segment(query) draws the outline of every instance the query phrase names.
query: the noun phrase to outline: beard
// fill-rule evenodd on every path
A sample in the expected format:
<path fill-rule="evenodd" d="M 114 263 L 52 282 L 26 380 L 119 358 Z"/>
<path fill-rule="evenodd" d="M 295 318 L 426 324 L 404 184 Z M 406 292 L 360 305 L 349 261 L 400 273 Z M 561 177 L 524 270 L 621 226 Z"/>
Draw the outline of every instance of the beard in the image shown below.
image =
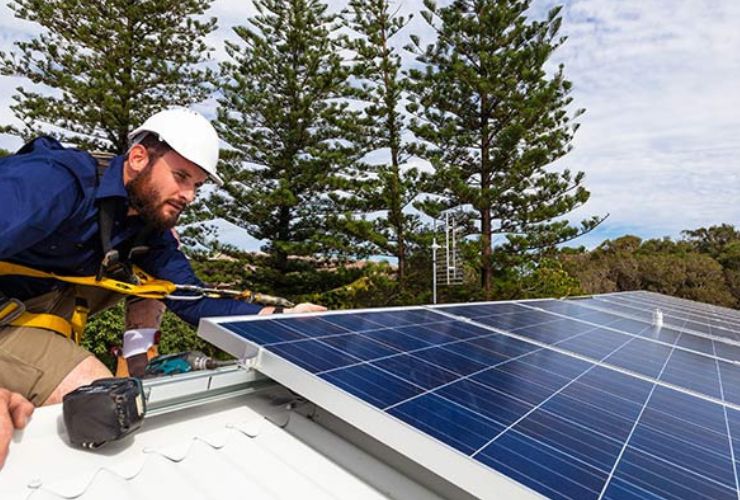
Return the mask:
<path fill-rule="evenodd" d="M 150 226 L 157 231 L 163 231 L 175 227 L 179 218 L 181 212 L 179 211 L 169 216 L 165 214 L 164 208 L 168 201 L 162 199 L 152 180 L 153 163 L 149 163 L 140 174 L 129 182 L 125 187 L 129 197 L 129 203 L 130 207 L 136 210 L 146 225 Z"/>

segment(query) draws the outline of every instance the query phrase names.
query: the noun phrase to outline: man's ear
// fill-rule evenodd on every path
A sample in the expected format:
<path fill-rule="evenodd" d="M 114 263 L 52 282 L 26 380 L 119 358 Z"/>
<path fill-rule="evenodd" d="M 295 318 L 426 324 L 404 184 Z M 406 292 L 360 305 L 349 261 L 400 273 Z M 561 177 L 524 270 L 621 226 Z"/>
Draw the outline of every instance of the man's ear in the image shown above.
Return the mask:
<path fill-rule="evenodd" d="M 145 169 L 149 162 L 149 155 L 147 150 L 142 144 L 136 144 L 130 148 L 126 163 L 126 177 L 132 179 L 134 178 Z"/>

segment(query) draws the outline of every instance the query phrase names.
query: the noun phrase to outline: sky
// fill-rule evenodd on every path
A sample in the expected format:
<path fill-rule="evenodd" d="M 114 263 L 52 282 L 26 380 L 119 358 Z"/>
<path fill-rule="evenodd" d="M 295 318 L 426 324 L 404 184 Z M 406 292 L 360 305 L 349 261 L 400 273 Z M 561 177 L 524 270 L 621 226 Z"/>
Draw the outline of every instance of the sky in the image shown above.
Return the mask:
<path fill-rule="evenodd" d="M 551 65 L 564 64 L 566 76 L 573 84 L 574 107 L 587 109 L 573 143 L 575 149 L 553 167 L 586 172 L 585 186 L 591 191 L 591 200 L 571 216 L 575 221 L 593 215 L 610 215 L 598 229 L 572 243 L 593 247 L 605 239 L 631 234 L 646 238 L 668 236 L 677 238 L 682 230 L 724 223 L 740 225 L 740 78 L 740 2 L 736 0 L 532 0 L 531 17 L 541 19 L 549 8 L 562 4 L 564 44 L 554 54 Z M 247 0 L 216 0 L 209 14 L 219 19 L 219 29 L 208 38 L 217 60 L 224 59 L 223 40 L 235 38 L 230 28 L 243 23 L 254 10 Z M 11 51 L 13 42 L 33 36 L 39 30 L 35 25 L 15 19 L 5 3 L 0 6 L 0 51 Z M 20 79 L 0 76 L 0 124 L 14 123 L 10 107 L 15 87 L 22 83 Z M 225 240 L 250 249 L 257 243 L 225 224 Z M 406 29 L 428 40 L 431 32 L 418 14 Z M 407 0 L 397 3 L 402 14 L 421 11 L 421 0 Z M 0 135 L 0 147 L 12 149 L 20 145 L 16 138 Z M 343 7 L 344 1 L 331 0 L 332 11 Z M 198 108 L 206 114 L 215 112 L 209 104 Z"/>

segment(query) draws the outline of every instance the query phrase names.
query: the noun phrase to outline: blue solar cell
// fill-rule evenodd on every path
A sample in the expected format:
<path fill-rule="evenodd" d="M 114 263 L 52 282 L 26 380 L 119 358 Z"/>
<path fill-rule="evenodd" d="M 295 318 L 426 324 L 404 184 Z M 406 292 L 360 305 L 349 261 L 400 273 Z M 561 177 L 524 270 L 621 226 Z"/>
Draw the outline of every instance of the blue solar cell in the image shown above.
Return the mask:
<path fill-rule="evenodd" d="M 592 363 L 585 361 L 563 354 L 545 349 L 542 349 L 521 358 L 514 364 L 519 362 L 538 367 L 545 371 L 550 375 L 556 375 L 569 380 L 580 375 L 593 366 Z"/>
<path fill-rule="evenodd" d="M 380 329 L 382 330 L 367 331 L 362 333 L 362 335 L 405 352 L 411 351 L 431 346 L 431 343 L 406 334 L 396 329 Z"/>
<path fill-rule="evenodd" d="M 324 379 L 351 394 L 379 408 L 385 408 L 420 394 L 423 390 L 375 367 L 368 365 L 358 365 L 319 375 Z"/>
<path fill-rule="evenodd" d="M 690 334 L 683 334 L 676 344 L 678 346 L 711 355 L 715 354 L 712 340 L 694 335 Z"/>
<path fill-rule="evenodd" d="M 230 323 L 222 325 L 227 329 L 236 333 L 242 337 L 259 345 L 263 345 L 294 340 L 305 339 L 305 336 L 293 330 L 274 323 L 271 321 L 244 321 Z"/>
<path fill-rule="evenodd" d="M 717 372 L 715 359 L 688 352 L 678 350 L 674 350 L 663 372 L 660 377 L 660 380 L 682 387 L 687 388 L 718 399 L 721 399 L 719 380 Z"/>
<path fill-rule="evenodd" d="M 529 403 L 537 405 L 570 382 L 570 378 L 548 371 L 535 365 L 524 363 L 521 359 L 508 362 L 495 368 L 489 369 L 470 377 L 474 380 L 494 389 L 520 399 Z"/>
<path fill-rule="evenodd" d="M 397 328 L 398 331 L 406 335 L 424 342 L 428 345 L 439 345 L 459 341 L 458 337 L 442 332 L 430 327 L 420 326 L 410 326 L 402 328 Z"/>
<path fill-rule="evenodd" d="M 427 349 L 414 352 L 413 355 L 418 358 L 463 376 L 466 376 L 486 368 L 486 365 L 439 347 Z"/>
<path fill-rule="evenodd" d="M 615 462 L 621 450 L 622 446 L 620 442 L 580 424 L 569 421 L 547 412 L 537 410 L 514 426 L 514 430 L 540 442 L 548 447 L 603 471 L 609 471 Z"/>
<path fill-rule="evenodd" d="M 434 393 L 458 404 L 480 415 L 484 416 L 505 426 L 509 425 L 524 415 L 533 408 L 531 405 L 500 392 L 495 391 L 487 387 L 470 380 L 465 379 L 437 389 Z"/>
<path fill-rule="evenodd" d="M 452 344 L 448 344 L 442 347 L 443 349 L 464 357 L 485 366 L 492 366 L 497 364 L 510 358 L 505 355 L 485 349 L 476 344 L 471 343 L 475 341 L 466 341 Z"/>
<path fill-rule="evenodd" d="M 538 325 L 519 328 L 513 331 L 517 334 L 547 344 L 553 344 L 573 337 L 594 329 L 596 327 L 573 321 L 564 319 L 560 319 L 549 323 Z"/>
<path fill-rule="evenodd" d="M 647 322 L 628 318 L 616 317 L 615 321 L 609 323 L 609 327 L 635 335 L 646 335 L 653 328 L 651 324 Z"/>
<path fill-rule="evenodd" d="M 322 338 L 321 341 L 342 352 L 353 356 L 364 361 L 367 361 L 397 354 L 401 351 L 370 339 L 359 334 L 346 334 L 342 335 Z"/>
<path fill-rule="evenodd" d="M 349 332 L 349 330 L 330 323 L 319 317 L 298 317 L 300 318 L 280 319 L 274 319 L 271 323 L 283 326 L 285 328 L 299 332 L 302 336 L 315 337 L 340 334 Z"/>
<path fill-rule="evenodd" d="M 270 351 L 273 352 L 303 368 L 313 373 L 329 370 L 358 363 L 360 359 L 340 352 L 333 348 L 323 344 L 319 341 L 315 340 L 305 340 L 290 343 L 280 344 L 270 346 Z"/>
<path fill-rule="evenodd" d="M 502 425 L 466 410 L 458 405 L 432 394 L 427 394 L 406 402 L 389 410 L 390 414 L 404 421 L 464 453 L 470 455 L 505 429 Z"/>
<path fill-rule="evenodd" d="M 711 481 L 706 477 L 669 462 L 654 458 L 644 452 L 628 447 L 622 457 L 606 492 L 605 498 L 620 498 L 616 489 L 623 482 L 632 485 L 660 498 L 675 498 L 696 499 L 703 498 L 709 500 L 732 499 L 737 500 L 737 494 L 736 490 Z"/>
<path fill-rule="evenodd" d="M 732 408 L 727 408 L 727 416 L 729 431 L 733 444 L 734 453 L 736 461 L 740 460 L 740 410 L 736 410 Z"/>
<path fill-rule="evenodd" d="M 729 402 L 740 405 L 740 368 L 739 366 L 722 361 L 718 361 L 724 394 L 724 399 Z"/>
<path fill-rule="evenodd" d="M 475 318 L 476 322 L 499 329 L 509 331 L 515 331 L 516 329 L 539 324 L 545 324 L 562 319 L 557 316 L 545 312 L 535 311 L 528 311 L 526 310 L 520 313 L 486 317 Z"/>
<path fill-rule="evenodd" d="M 576 386 L 573 391 L 569 391 L 573 384 L 543 404 L 542 409 L 552 414 L 563 418 L 594 431 L 601 433 L 621 443 L 628 437 L 640 408 L 633 409 L 634 404 L 623 400 L 609 401 L 609 405 L 601 405 L 599 400 L 590 398 L 593 394 L 589 394 L 583 389 L 587 386 Z M 617 407 L 619 412 L 614 411 L 612 407 Z"/>
<path fill-rule="evenodd" d="M 508 314 L 521 312 L 525 310 L 523 307 L 515 303 L 508 303 L 490 304 L 482 304 L 439 307 L 435 309 L 458 316 L 471 318 L 485 316 L 491 316 L 503 314 Z"/>
<path fill-rule="evenodd" d="M 530 343 L 502 335 L 494 334 L 483 338 L 467 341 L 471 344 L 493 353 L 499 354 L 509 358 L 520 356 L 540 348 Z"/>
<path fill-rule="evenodd" d="M 696 473 L 710 478 L 732 488 L 735 484 L 733 465 L 729 455 L 729 449 L 726 437 L 724 447 L 728 454 L 723 456 L 716 447 L 709 449 L 704 442 L 701 446 L 688 440 L 684 436 L 679 437 L 654 427 L 639 423 L 630 440 L 629 446 L 666 462 L 671 462 Z"/>
<path fill-rule="evenodd" d="M 635 338 L 611 355 L 604 359 L 604 362 L 654 378 L 659 375 L 672 348 L 659 344 L 645 340 Z"/>
<path fill-rule="evenodd" d="M 545 446 L 535 439 L 516 432 L 507 432 L 475 456 L 483 463 L 513 478 L 523 484 L 551 498 L 576 499 L 597 498 L 600 491 L 607 478 L 606 473 L 557 450 Z"/>
<path fill-rule="evenodd" d="M 607 489 L 604 494 L 603 498 L 606 500 L 662 500 L 666 497 L 650 492 L 638 486 L 620 479 L 612 478 Z"/>
<path fill-rule="evenodd" d="M 649 395 L 653 387 L 652 383 L 601 367 L 597 366 L 580 377 L 571 385 L 562 392 L 566 394 L 573 392 L 575 398 L 584 391 L 588 395 L 586 400 L 589 401 L 593 398 L 598 401 L 598 405 L 616 412 L 616 408 L 609 407 L 611 401 L 618 403 L 625 401 L 630 402 L 637 406 L 637 412 L 631 417 L 632 413 L 624 414 L 630 418 L 636 418 L 637 414 Z"/>
<path fill-rule="evenodd" d="M 458 374 L 424 361 L 418 358 L 407 354 L 391 357 L 372 363 L 376 366 L 425 389 L 430 389 L 450 382 L 459 378 Z"/>
<path fill-rule="evenodd" d="M 322 319 L 328 322 L 341 327 L 351 332 L 358 332 L 370 330 L 374 330 L 386 327 L 387 326 L 372 319 L 374 315 L 365 313 L 363 314 L 342 314 L 322 316 Z"/>
<path fill-rule="evenodd" d="M 579 354 L 600 360 L 633 338 L 627 335 L 621 334 L 607 330 L 596 328 L 594 330 L 580 335 L 574 338 L 558 343 L 557 347 Z"/>
<path fill-rule="evenodd" d="M 718 341 L 713 344 L 715 344 L 716 354 L 720 357 L 732 361 L 736 361 L 740 362 L 740 346 L 733 345 Z"/>
<path fill-rule="evenodd" d="M 603 325 L 605 322 L 612 322 L 619 317 L 579 305 L 577 301 L 559 301 L 549 300 L 547 301 L 526 302 L 526 306 L 536 307 L 570 317 L 599 323 Z"/>

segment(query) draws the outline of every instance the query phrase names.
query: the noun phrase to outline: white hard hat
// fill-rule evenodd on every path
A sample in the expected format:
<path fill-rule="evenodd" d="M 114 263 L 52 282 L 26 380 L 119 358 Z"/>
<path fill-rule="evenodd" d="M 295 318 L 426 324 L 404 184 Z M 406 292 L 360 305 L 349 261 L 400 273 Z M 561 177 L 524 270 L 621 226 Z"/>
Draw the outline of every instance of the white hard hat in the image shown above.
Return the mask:
<path fill-rule="evenodd" d="M 133 142 L 144 132 L 149 132 L 157 134 L 159 138 L 171 146 L 173 150 L 205 171 L 219 186 L 223 185 L 223 180 L 217 175 L 217 166 L 219 154 L 219 141 L 217 133 L 209 121 L 199 113 L 186 108 L 177 107 L 164 110 L 153 115 L 149 118 L 139 127 L 128 135 L 129 140 Z"/>

